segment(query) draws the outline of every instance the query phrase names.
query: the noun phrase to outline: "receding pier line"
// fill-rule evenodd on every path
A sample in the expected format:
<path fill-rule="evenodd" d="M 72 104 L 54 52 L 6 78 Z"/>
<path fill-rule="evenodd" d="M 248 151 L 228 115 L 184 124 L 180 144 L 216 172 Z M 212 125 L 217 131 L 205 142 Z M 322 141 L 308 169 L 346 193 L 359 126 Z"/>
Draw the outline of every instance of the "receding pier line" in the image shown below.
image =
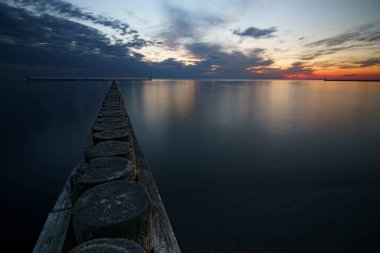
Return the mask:
<path fill-rule="evenodd" d="M 80 160 L 71 173 L 54 207 L 48 216 L 33 252 L 37 253 L 48 252 L 113 252 L 112 249 L 116 248 L 122 252 L 175 252 L 180 252 L 180 250 L 156 185 L 137 140 L 127 113 L 117 82 L 113 80 L 91 132 L 89 140 Z"/>
<path fill-rule="evenodd" d="M 151 76 L 147 78 L 135 78 L 131 77 L 127 78 L 123 77 L 117 78 L 31 78 L 28 76 L 26 76 L 26 78 L 27 82 L 36 81 L 50 81 L 59 82 L 63 81 L 67 82 L 68 81 L 72 82 L 83 81 L 143 81 L 152 80 L 152 78 Z"/>
<path fill-rule="evenodd" d="M 380 82 L 380 80 L 376 79 L 375 80 L 365 79 L 356 79 L 358 80 L 352 79 L 323 79 L 323 81 L 330 82 L 335 82 L 333 81 L 338 82 Z"/>

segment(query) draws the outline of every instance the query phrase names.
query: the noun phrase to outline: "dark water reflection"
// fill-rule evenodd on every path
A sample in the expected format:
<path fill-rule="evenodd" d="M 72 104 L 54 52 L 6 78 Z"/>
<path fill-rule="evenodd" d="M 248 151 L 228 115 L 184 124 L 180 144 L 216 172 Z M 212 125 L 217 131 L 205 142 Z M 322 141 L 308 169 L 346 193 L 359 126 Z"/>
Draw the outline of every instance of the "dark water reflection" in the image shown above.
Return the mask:
<path fill-rule="evenodd" d="M 128 110 L 141 145 L 152 169 L 177 237 L 183 252 L 375 252 L 379 249 L 380 197 L 380 155 L 380 85 L 372 83 L 334 83 L 291 81 L 258 81 L 254 82 L 206 81 L 156 81 L 143 84 L 134 83 L 122 86 Z"/>
<path fill-rule="evenodd" d="M 100 83 L 59 82 L 55 83 L 45 82 L 41 83 L 33 82 L 28 85 L 24 82 L 6 81 L 0 81 L 1 138 L 1 162 L 0 177 L 1 205 L 0 212 L 2 233 L 0 249 L 4 252 L 31 252 L 44 223 L 48 213 L 52 208 L 70 172 L 77 161 L 86 142 L 92 126 L 108 88 L 108 84 Z"/>
<path fill-rule="evenodd" d="M 128 111 L 143 150 L 153 172 L 181 248 L 183 252 L 379 252 L 380 173 L 380 85 L 369 83 L 337 83 L 274 81 L 153 81 L 153 82 L 121 84 Z M 15 252 L 30 252 L 45 220 L 85 143 L 108 86 L 102 83 L 38 83 L 28 86 L 24 83 L 3 83 L 0 87 L 1 133 L 1 225 L 5 234 L 2 238 L 1 248 L 12 246 Z"/>

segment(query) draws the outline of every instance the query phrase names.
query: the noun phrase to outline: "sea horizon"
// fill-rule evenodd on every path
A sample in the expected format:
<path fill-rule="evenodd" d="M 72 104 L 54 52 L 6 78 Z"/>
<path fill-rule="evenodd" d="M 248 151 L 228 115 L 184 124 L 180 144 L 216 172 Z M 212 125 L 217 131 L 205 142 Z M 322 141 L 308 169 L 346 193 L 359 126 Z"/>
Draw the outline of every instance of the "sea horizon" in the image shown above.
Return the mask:
<path fill-rule="evenodd" d="M 289 78 L 291 79 L 277 78 L 178 78 L 180 77 L 174 78 L 167 78 L 163 77 L 157 78 L 150 76 L 137 76 L 135 77 L 131 76 L 127 77 L 117 76 L 103 76 L 105 77 L 99 76 L 52 76 L 48 77 L 44 76 L 29 76 L 30 79 L 40 79 L 37 81 L 45 81 L 42 79 L 48 79 L 47 81 L 51 81 L 50 79 L 58 79 L 56 80 L 63 79 L 107 79 L 107 81 L 114 79 L 116 80 L 121 79 L 126 79 L 124 81 L 128 81 L 127 79 L 133 79 L 129 81 L 137 81 L 139 80 L 133 80 L 134 78 L 139 79 L 147 79 L 151 78 L 153 80 L 185 80 L 208 81 L 317 81 L 340 82 L 379 82 L 380 79 L 343 79 L 325 78 L 303 79 L 295 79 Z M 19 76 L 16 78 L 0 78 L 0 80 L 7 81 L 27 81 L 27 75 L 23 76 L 24 77 Z"/>

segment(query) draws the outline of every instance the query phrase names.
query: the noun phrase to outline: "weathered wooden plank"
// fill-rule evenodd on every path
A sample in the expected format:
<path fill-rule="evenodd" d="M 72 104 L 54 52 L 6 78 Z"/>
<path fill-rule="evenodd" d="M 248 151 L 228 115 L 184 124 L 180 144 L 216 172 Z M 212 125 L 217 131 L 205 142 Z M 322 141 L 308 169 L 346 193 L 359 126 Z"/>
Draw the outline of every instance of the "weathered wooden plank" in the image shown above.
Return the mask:
<path fill-rule="evenodd" d="M 52 211 L 57 211 L 67 209 L 72 207 L 71 196 L 71 187 L 70 178 L 75 174 L 76 174 L 80 167 L 82 167 L 84 163 L 84 159 L 82 158 L 73 169 L 71 173 L 70 174 L 69 178 L 66 182 L 64 187 Z"/>
<path fill-rule="evenodd" d="M 55 205 L 54 206 L 52 211 L 58 211 L 71 208 L 72 206 L 70 194 L 71 190 L 70 180 L 67 180 L 65 185 Z"/>
<path fill-rule="evenodd" d="M 149 169 L 140 167 L 139 170 L 138 176 L 141 184 L 143 184 L 150 196 L 151 203 L 153 210 L 153 233 L 154 237 L 153 242 L 153 246 L 154 252 L 166 253 L 171 252 L 180 252 L 180 250 L 168 217 L 162 201 L 159 194 L 157 187 L 153 179 L 153 177 Z"/>
<path fill-rule="evenodd" d="M 49 252 L 56 253 L 61 252 L 66 238 L 66 234 L 68 229 L 71 216 L 71 209 L 66 210 L 50 212 L 48 216 L 42 231 L 36 244 L 33 250 L 33 253 L 44 253 Z"/>
<path fill-rule="evenodd" d="M 134 148 L 136 157 L 136 162 L 138 170 L 138 175 L 139 181 L 145 188 L 150 198 L 152 209 L 153 233 L 153 252 L 158 253 L 179 253 L 181 252 L 168 217 L 162 201 L 159 194 L 157 187 L 149 168 L 148 167 L 144 156 L 133 129 L 131 122 L 127 120 L 128 127 L 132 140 L 136 140 L 133 143 Z M 127 115 L 127 116 L 129 120 L 128 114 Z"/>

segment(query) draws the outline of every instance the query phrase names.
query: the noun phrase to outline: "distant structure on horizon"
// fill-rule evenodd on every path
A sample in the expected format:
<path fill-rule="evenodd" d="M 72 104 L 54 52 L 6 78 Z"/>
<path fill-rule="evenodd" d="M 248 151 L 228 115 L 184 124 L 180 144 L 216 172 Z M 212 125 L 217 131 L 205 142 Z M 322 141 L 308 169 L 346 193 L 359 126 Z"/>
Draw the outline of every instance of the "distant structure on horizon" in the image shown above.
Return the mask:
<path fill-rule="evenodd" d="M 152 81 L 152 76 L 149 76 L 149 78 L 131 78 L 126 77 L 116 78 L 30 78 L 29 75 L 26 75 L 26 80 L 29 84 L 30 81 L 115 81 L 148 81 L 146 80 Z"/>

